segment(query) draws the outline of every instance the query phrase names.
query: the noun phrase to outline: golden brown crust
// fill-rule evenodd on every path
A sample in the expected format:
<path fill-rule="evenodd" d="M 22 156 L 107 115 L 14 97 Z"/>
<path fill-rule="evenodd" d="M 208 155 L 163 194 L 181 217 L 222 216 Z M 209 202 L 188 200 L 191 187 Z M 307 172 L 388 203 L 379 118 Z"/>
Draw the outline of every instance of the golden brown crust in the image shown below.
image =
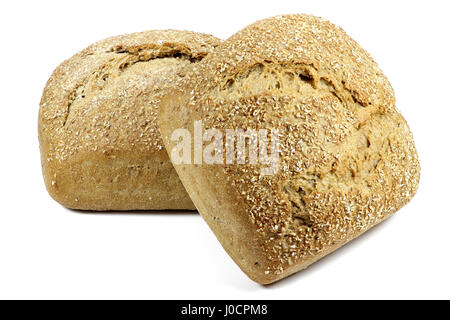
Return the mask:
<path fill-rule="evenodd" d="M 183 76 L 183 68 L 199 61 L 210 52 L 221 41 L 211 36 L 187 31 L 157 30 L 114 37 L 95 43 L 61 64 L 54 72 L 44 90 L 39 113 L 39 137 L 44 178 L 49 193 L 55 200 L 70 208 L 93 210 L 195 209 L 175 173 L 162 144 L 156 120 L 156 103 L 169 83 L 168 79 Z"/>
<path fill-rule="evenodd" d="M 191 198 L 226 250 L 247 275 L 255 281 L 265 284 L 276 281 L 302 269 L 388 217 L 408 202 L 417 190 L 420 168 L 412 137 L 406 122 L 396 109 L 393 91 L 388 81 L 372 58 L 341 29 L 322 19 L 306 15 L 285 15 L 262 20 L 247 27 L 217 47 L 215 51 L 192 69 L 161 103 L 159 122 L 164 142 L 168 151 L 175 145 L 169 138 L 174 129 L 187 128 L 192 132 L 192 121 L 202 119 L 204 128 L 225 129 L 229 128 L 278 129 L 281 147 L 279 171 L 271 176 L 261 175 L 262 165 L 175 165 L 176 169 Z"/>

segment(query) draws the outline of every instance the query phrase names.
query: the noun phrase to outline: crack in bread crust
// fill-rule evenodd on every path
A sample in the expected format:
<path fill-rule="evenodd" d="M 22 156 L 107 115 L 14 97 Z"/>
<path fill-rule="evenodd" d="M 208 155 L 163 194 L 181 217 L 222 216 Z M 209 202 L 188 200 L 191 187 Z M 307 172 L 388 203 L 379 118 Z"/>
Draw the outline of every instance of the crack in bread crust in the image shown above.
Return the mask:
<path fill-rule="evenodd" d="M 70 114 L 71 107 L 74 102 L 86 98 L 86 86 L 90 83 L 97 80 L 104 81 L 96 88 L 98 88 L 97 92 L 91 92 L 91 96 L 93 96 L 111 83 L 111 75 L 114 74 L 115 78 L 120 78 L 124 71 L 129 68 L 138 63 L 147 63 L 159 59 L 164 59 L 173 58 L 173 63 L 178 64 L 184 61 L 191 63 L 195 63 L 199 61 L 204 57 L 201 56 L 196 58 L 190 53 L 185 52 L 176 47 L 172 48 L 168 47 L 165 51 L 159 52 L 160 50 L 139 48 L 137 51 L 133 51 L 125 50 L 119 47 L 106 52 L 93 54 L 96 55 L 104 55 L 111 56 L 110 60 L 105 64 L 100 66 L 78 84 L 69 94 L 69 98 L 67 104 L 67 111 L 62 126 L 64 127 Z"/>

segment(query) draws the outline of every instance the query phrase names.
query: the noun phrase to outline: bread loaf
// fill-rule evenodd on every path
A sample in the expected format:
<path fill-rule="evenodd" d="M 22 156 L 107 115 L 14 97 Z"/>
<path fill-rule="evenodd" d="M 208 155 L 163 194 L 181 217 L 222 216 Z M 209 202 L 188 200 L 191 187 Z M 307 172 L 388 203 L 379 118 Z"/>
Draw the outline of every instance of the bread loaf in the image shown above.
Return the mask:
<path fill-rule="evenodd" d="M 156 103 L 172 78 L 183 77 L 183 67 L 198 63 L 220 42 L 212 36 L 185 31 L 167 30 L 144 32 L 110 38 L 94 44 L 64 62 L 54 71 L 45 88 L 40 106 L 39 119 L 39 136 L 44 180 L 49 193 L 56 201 L 69 208 L 89 210 L 135 210 L 168 209 L 195 209 L 177 176 L 163 147 L 156 121 Z"/>
<path fill-rule="evenodd" d="M 262 284 L 272 283 L 303 269 L 385 219 L 402 207 L 414 196 L 418 185 L 420 168 L 412 136 L 407 124 L 396 108 L 393 89 L 371 56 L 340 28 L 322 19 L 306 15 L 285 15 L 262 20 L 247 27 L 219 45 L 215 50 L 187 73 L 177 86 L 161 102 L 159 119 L 160 129 L 169 154 L 177 145 L 172 136 L 175 129 L 185 129 L 194 137 L 194 121 L 201 121 L 204 130 L 213 128 L 223 133 L 227 129 L 264 129 L 276 133 L 279 140 L 279 158 L 276 171 L 271 175 L 261 172 L 268 166 L 260 162 L 251 164 L 248 157 L 244 164 L 178 163 L 175 167 L 192 200 L 227 252 L 250 278 Z M 224 155 L 224 151 L 215 145 L 213 154 Z M 234 143 L 224 139 L 223 145 Z"/>

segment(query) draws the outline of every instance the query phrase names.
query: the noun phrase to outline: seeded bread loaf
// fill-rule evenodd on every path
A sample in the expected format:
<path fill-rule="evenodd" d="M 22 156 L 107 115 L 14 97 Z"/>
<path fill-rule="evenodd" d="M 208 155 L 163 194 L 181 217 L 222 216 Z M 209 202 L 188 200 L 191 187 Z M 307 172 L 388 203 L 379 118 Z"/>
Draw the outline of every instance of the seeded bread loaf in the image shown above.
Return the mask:
<path fill-rule="evenodd" d="M 39 121 L 39 136 L 44 180 L 49 193 L 56 201 L 69 208 L 92 210 L 136 210 L 169 209 L 195 209 L 177 176 L 163 147 L 156 121 L 156 103 L 172 77 L 183 77 L 183 67 L 200 62 L 220 41 L 212 36 L 185 31 L 165 30 L 144 32 L 110 38 L 92 45 L 61 64 L 54 72 L 47 84 L 40 104 Z"/>
<path fill-rule="evenodd" d="M 412 136 L 407 124 L 396 108 L 393 89 L 379 67 L 363 49 L 341 29 L 322 19 L 306 15 L 284 15 L 260 21 L 245 28 L 217 47 L 213 52 L 191 69 L 178 85 L 161 101 L 159 123 L 165 145 L 170 155 L 177 142 L 170 139 L 174 129 L 185 128 L 194 136 L 193 122 L 201 119 L 204 129 L 265 129 L 279 132 L 279 158 L 278 171 L 271 175 L 262 175 L 263 164 L 184 164 L 174 165 L 192 200 L 225 249 L 245 273 L 252 279 L 263 284 L 274 282 L 303 269 L 385 219 L 402 207 L 414 196 L 418 185 L 420 168 Z M 223 150 L 216 148 L 215 154 L 223 154 Z"/>

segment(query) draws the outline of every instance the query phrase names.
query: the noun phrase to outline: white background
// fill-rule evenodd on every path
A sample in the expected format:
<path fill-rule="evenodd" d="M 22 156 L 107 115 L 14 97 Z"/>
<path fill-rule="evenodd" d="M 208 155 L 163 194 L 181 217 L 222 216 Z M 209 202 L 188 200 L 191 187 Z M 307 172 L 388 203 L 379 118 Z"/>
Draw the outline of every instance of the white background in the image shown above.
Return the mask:
<path fill-rule="evenodd" d="M 2 1 L 0 11 L 1 48 L 0 53 L 1 122 L 0 193 L 0 298 L 145 298 L 230 299 L 397 298 L 450 298 L 450 270 L 449 149 L 450 90 L 448 1 L 280 1 L 131 1 L 78 1 Z M 41 174 L 37 130 L 37 116 L 41 93 L 49 76 L 58 64 L 93 42 L 113 35 L 153 29 L 177 28 L 209 33 L 225 38 L 255 20 L 283 13 L 310 13 L 324 17 L 341 26 L 372 54 L 390 80 L 396 91 L 397 105 L 409 123 L 414 134 L 422 166 L 422 175 L 419 191 L 413 201 L 386 222 L 302 272 L 271 286 L 264 287 L 250 281 L 226 254 L 207 226 L 197 214 L 126 213 L 90 214 L 67 210 L 51 199 L 46 192 Z"/>

